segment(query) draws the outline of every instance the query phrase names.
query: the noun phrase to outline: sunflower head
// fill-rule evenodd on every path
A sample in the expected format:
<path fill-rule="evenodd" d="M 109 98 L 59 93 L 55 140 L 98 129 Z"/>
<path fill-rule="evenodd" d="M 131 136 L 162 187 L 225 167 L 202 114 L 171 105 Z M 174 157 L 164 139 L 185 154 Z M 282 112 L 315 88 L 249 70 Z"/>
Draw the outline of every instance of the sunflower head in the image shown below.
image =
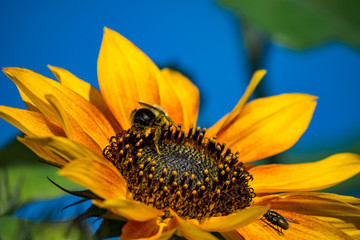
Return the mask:
<path fill-rule="evenodd" d="M 220 144 L 213 138 L 205 137 L 206 130 L 199 127 L 195 130 L 191 129 L 187 132 L 181 130 L 181 126 L 170 126 L 160 131 L 156 128 L 152 128 L 149 134 L 145 134 L 137 128 L 131 128 L 118 134 L 110 139 L 110 145 L 104 149 L 103 154 L 120 172 L 126 180 L 129 190 L 132 194 L 134 199 L 165 211 L 165 219 L 170 208 L 183 218 L 194 219 L 201 219 L 213 216 L 224 216 L 249 206 L 255 194 L 248 182 L 253 178 L 245 169 L 242 163 L 238 161 L 238 153 L 233 154 L 230 148 L 225 149 L 225 144 Z"/>
<path fill-rule="evenodd" d="M 265 73 L 264 69 L 255 72 L 246 91 L 233 110 L 208 129 L 195 128 L 199 106 L 199 91 L 185 76 L 173 70 L 159 68 L 143 53 L 124 37 L 106 28 L 98 60 L 98 72 L 100 91 L 63 69 L 50 66 L 58 82 L 26 69 L 8 68 L 2 69 L 16 84 L 28 110 L 0 106 L 0 116 L 21 130 L 27 136 L 19 139 L 47 162 L 60 168 L 58 173 L 85 187 L 89 191 L 69 192 L 92 200 L 94 205 L 102 211 L 95 216 L 107 219 L 127 220 L 122 229 L 121 239 L 168 239 L 175 233 L 190 239 L 217 239 L 210 232 L 219 232 L 227 239 L 272 239 L 280 237 L 279 229 L 287 230 L 281 236 L 294 239 L 339 239 L 360 238 L 360 199 L 331 194 L 305 192 L 324 189 L 339 183 L 360 172 L 360 155 L 346 153 L 337 154 L 314 163 L 265 165 L 248 167 L 248 163 L 275 155 L 288 149 L 295 144 L 306 129 L 312 117 L 317 97 L 306 94 L 285 94 L 247 101 Z M 294 220 L 299 224 L 293 224 L 288 219 Z"/>

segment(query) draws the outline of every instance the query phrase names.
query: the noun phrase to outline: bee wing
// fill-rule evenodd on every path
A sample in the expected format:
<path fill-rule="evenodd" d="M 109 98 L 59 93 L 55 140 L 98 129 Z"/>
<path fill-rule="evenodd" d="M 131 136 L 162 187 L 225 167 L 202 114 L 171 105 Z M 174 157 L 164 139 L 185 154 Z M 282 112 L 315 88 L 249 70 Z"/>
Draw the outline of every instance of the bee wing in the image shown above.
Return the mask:
<path fill-rule="evenodd" d="M 155 109 L 157 109 L 153 107 L 153 106 L 146 103 L 140 102 L 138 102 L 140 105 L 147 108 Z"/>
<path fill-rule="evenodd" d="M 161 106 L 155 105 L 150 105 L 146 103 L 141 102 L 137 102 L 142 106 L 150 109 L 152 109 L 161 113 L 167 116 L 167 115 L 163 109 L 162 110 Z"/>
<path fill-rule="evenodd" d="M 290 222 L 294 223 L 299 224 L 297 221 L 284 217 L 283 216 L 284 219 Z"/>

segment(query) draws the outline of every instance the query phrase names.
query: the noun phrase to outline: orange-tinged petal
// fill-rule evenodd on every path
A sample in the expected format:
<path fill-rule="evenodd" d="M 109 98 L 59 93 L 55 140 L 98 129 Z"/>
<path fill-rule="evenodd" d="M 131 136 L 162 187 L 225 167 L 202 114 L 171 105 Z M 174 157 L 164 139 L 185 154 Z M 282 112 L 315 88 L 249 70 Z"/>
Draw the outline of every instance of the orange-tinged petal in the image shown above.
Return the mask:
<path fill-rule="evenodd" d="M 275 96 L 257 99 L 245 105 L 239 115 L 234 119 L 229 127 L 225 131 L 218 135 L 217 141 L 222 142 L 226 142 L 233 151 L 239 151 L 241 154 L 239 160 L 243 162 L 247 162 L 257 160 L 274 155 L 286 150 L 296 143 L 300 137 L 307 128 L 316 105 L 315 96 L 304 94 L 284 94 Z"/>
<path fill-rule="evenodd" d="M 132 240 L 136 239 L 147 240 L 155 240 L 159 238 L 164 228 L 165 224 L 157 224 L 157 220 L 155 218 L 144 222 L 133 221 L 129 221 L 124 225 L 122 229 L 122 233 L 120 237 L 123 240 Z"/>
<path fill-rule="evenodd" d="M 85 187 L 93 192 L 100 197 L 106 199 L 111 198 L 124 199 L 128 194 L 126 183 L 124 179 L 120 174 L 118 170 L 108 161 L 104 161 L 100 157 L 96 158 L 82 158 L 76 159 L 68 164 L 63 168 L 58 171 L 58 174 L 67 178 Z"/>
<path fill-rule="evenodd" d="M 54 153 L 66 161 L 69 162 L 79 158 L 87 158 L 85 157 L 97 159 L 99 158 L 104 160 L 102 161 L 107 161 L 99 155 L 93 151 L 86 147 L 67 138 L 63 137 L 49 137 L 41 138 L 29 137 L 25 137 L 26 143 L 34 144 L 52 151 Z"/>
<path fill-rule="evenodd" d="M 0 106 L 0 117 L 16 127 L 20 130 L 25 134 L 29 136 L 45 137 L 48 136 L 65 136 L 63 129 L 54 123 L 41 113 L 20 109 L 4 106 Z"/>
<path fill-rule="evenodd" d="M 278 213 L 291 219 L 299 223 L 298 224 L 289 222 L 289 229 L 281 231 L 282 233 L 277 230 L 275 226 L 268 224 L 261 220 L 258 220 L 242 228 L 237 229 L 238 233 L 245 239 L 253 240 L 262 239 L 289 239 L 298 240 L 325 239 L 323 240 L 332 239 L 351 239 L 350 237 L 340 230 L 330 224 L 313 217 L 292 212 L 287 212 L 279 210 Z"/>
<path fill-rule="evenodd" d="M 54 153 L 50 150 L 43 146 L 37 143 L 30 141 L 26 138 L 17 137 L 17 139 L 28 147 L 36 154 L 41 158 L 46 160 L 49 164 L 59 167 L 62 167 L 70 161 L 64 159 L 64 158 L 59 157 L 58 155 Z"/>
<path fill-rule="evenodd" d="M 66 111 L 65 106 L 62 106 L 62 105 L 55 97 L 51 95 L 47 95 L 46 98 L 53 108 L 57 116 L 60 121 L 63 128 L 68 138 L 81 144 L 100 154 L 102 153 L 102 149 L 99 146 L 84 130 L 70 114 Z"/>
<path fill-rule="evenodd" d="M 218 238 L 208 232 L 201 229 L 197 227 L 189 222 L 184 220 L 175 213 L 171 211 L 171 215 L 172 215 L 176 222 L 177 226 L 178 229 L 185 238 L 189 240 L 196 240 L 200 239 L 205 240 L 217 240 Z"/>
<path fill-rule="evenodd" d="M 86 82 L 80 79 L 68 71 L 64 69 L 57 67 L 48 65 L 48 66 L 55 76 L 61 83 L 63 85 L 77 93 L 91 103 L 101 111 L 114 128 L 115 132 L 119 132 L 122 130 L 119 124 L 106 104 L 100 91 Z"/>
<path fill-rule="evenodd" d="M 91 137 L 103 148 L 109 143 L 107 139 L 115 134 L 113 129 L 107 120 L 99 110 L 95 106 L 73 91 L 67 88 L 58 82 L 45 77 L 30 70 L 18 68 L 5 68 L 4 71 L 7 76 L 11 78 L 14 82 L 31 100 L 42 113 L 58 124 L 61 124 L 54 110 L 45 97 L 47 95 L 52 95 L 66 107 L 66 111 L 71 115 L 86 132 Z"/>
<path fill-rule="evenodd" d="M 198 114 L 200 99 L 199 91 L 195 85 L 188 79 L 180 73 L 174 70 L 165 68 L 160 71 L 164 77 L 159 79 L 159 87 L 160 91 L 161 105 L 168 114 L 173 121 L 177 124 L 181 123 L 184 130 L 187 130 L 192 127 L 195 127 Z"/>
<path fill-rule="evenodd" d="M 234 231 L 224 232 L 221 233 L 222 237 L 223 237 L 227 240 L 245 240 L 236 230 L 232 230 Z"/>
<path fill-rule="evenodd" d="M 220 234 L 226 239 L 229 240 L 256 240 L 261 239 L 272 240 L 285 239 L 281 233 L 274 233 L 275 230 L 270 227 L 263 222 L 257 221 L 254 222 L 246 226 L 230 232 L 225 232 Z"/>
<path fill-rule="evenodd" d="M 203 230 L 211 232 L 224 232 L 231 231 L 246 225 L 252 222 L 257 219 L 261 218 L 264 213 L 269 209 L 269 207 L 257 206 L 253 206 L 255 207 L 250 207 L 239 211 L 233 214 L 227 216 L 219 217 L 212 217 L 199 224 L 197 220 L 188 220 L 188 222 Z"/>
<path fill-rule="evenodd" d="M 104 34 L 98 61 L 98 76 L 100 88 L 107 104 L 124 130 L 131 126 L 130 117 L 132 110 L 139 107 L 138 102 L 144 102 L 151 105 L 156 104 L 160 104 L 160 99 L 158 85 L 158 79 L 161 75 L 160 71 L 154 63 L 140 50 L 128 40 L 116 32 L 105 27 Z"/>
<path fill-rule="evenodd" d="M 181 100 L 176 91 L 175 88 L 173 81 L 174 81 L 178 80 L 173 80 L 172 75 L 171 70 L 167 69 L 162 69 L 161 72 L 163 76 L 163 78 L 159 78 L 158 83 L 159 83 L 160 101 L 161 108 L 167 113 L 169 117 L 173 120 L 175 124 L 182 124 L 185 130 L 185 121 L 184 123 L 185 116 L 184 109 Z"/>
<path fill-rule="evenodd" d="M 220 130 L 218 134 L 220 134 L 226 130 L 240 113 L 244 106 L 251 96 L 257 86 L 266 73 L 266 70 L 259 70 L 254 73 L 250 82 L 245 92 L 233 110 L 227 116 L 225 120 L 222 124 Z M 218 127 L 213 127 L 216 128 Z"/>
<path fill-rule="evenodd" d="M 176 229 L 174 224 L 170 223 L 175 221 L 168 219 L 164 221 L 160 221 L 154 218 L 144 222 L 134 221 L 129 221 L 123 226 L 122 230 L 122 234 L 119 239 L 126 240 L 157 240 L 161 239 L 163 240 L 168 239 L 172 236 Z"/>
<path fill-rule="evenodd" d="M 141 202 L 128 199 L 109 199 L 104 201 L 98 200 L 93 200 L 94 204 L 102 208 L 105 208 L 116 214 L 117 214 L 131 220 L 140 221 L 147 221 L 153 218 L 157 218 L 158 216 L 163 215 L 163 212 L 149 205 L 147 205 Z"/>
<path fill-rule="evenodd" d="M 349 218 L 351 217 L 346 218 L 345 220 L 332 217 L 329 217 L 317 216 L 315 217 L 325 222 L 330 223 L 330 224 L 344 232 L 344 233 L 348 235 L 353 239 L 360 239 L 360 228 L 359 219 Z"/>
<path fill-rule="evenodd" d="M 352 177 L 360 172 L 360 155 L 348 153 L 344 153 L 340 154 L 336 154 L 317 162 L 296 164 L 278 164 L 264 165 L 251 168 L 249 171 L 253 176 L 254 180 L 251 184 L 256 193 L 300 191 L 306 191 L 323 189 L 335 185 Z"/>

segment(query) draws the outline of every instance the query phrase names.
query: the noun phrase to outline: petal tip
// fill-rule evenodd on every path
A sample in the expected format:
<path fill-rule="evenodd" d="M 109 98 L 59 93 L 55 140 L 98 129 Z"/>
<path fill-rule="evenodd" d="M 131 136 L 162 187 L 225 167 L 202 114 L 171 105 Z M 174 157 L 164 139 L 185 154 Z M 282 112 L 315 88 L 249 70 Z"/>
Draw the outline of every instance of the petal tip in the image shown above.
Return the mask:
<path fill-rule="evenodd" d="M 320 97 L 310 94 L 306 94 L 309 98 L 311 101 L 316 102 L 319 98 Z"/>
<path fill-rule="evenodd" d="M 11 72 L 11 68 L 13 67 L 3 67 L 2 70 L 8 77 L 10 73 L 8 72 Z"/>
<path fill-rule="evenodd" d="M 27 71 L 31 71 L 29 70 L 24 68 L 12 67 L 5 67 L 1 69 L 9 78 L 13 79 L 17 73 L 23 73 Z"/>
<path fill-rule="evenodd" d="M 104 27 L 103 29 L 104 35 L 107 33 L 115 32 L 115 31 L 107 27 Z"/>
<path fill-rule="evenodd" d="M 264 69 L 260 69 L 255 71 L 256 74 L 260 74 L 264 76 L 267 72 L 268 71 Z"/>
<path fill-rule="evenodd" d="M 22 143 L 24 143 L 22 142 L 28 138 L 28 136 L 26 135 L 22 136 L 24 137 L 20 136 L 16 136 L 16 140 L 17 140 Z"/>

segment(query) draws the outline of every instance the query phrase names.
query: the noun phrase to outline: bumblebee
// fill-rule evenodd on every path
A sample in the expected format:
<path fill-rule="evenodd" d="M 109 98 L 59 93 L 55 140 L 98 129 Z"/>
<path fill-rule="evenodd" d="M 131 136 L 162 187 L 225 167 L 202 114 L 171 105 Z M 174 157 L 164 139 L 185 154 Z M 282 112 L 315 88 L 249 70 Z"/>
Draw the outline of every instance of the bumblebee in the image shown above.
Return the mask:
<path fill-rule="evenodd" d="M 154 105 L 153 106 L 142 102 L 138 102 L 142 107 L 139 109 L 134 109 L 131 114 L 131 124 L 132 124 L 131 128 L 141 132 L 143 134 L 147 133 L 150 130 L 155 129 L 155 133 L 154 142 L 157 152 L 161 154 L 159 150 L 158 143 L 160 139 L 162 130 L 167 128 L 172 125 L 176 126 L 175 124 L 167 114 L 164 110 L 162 110 L 160 106 Z"/>
<path fill-rule="evenodd" d="M 292 219 L 286 218 L 282 216 L 278 213 L 277 212 L 268 210 L 263 216 L 269 223 L 276 226 L 281 229 L 286 230 L 289 228 L 289 225 L 287 221 L 293 222 L 294 223 L 298 223 Z"/>

